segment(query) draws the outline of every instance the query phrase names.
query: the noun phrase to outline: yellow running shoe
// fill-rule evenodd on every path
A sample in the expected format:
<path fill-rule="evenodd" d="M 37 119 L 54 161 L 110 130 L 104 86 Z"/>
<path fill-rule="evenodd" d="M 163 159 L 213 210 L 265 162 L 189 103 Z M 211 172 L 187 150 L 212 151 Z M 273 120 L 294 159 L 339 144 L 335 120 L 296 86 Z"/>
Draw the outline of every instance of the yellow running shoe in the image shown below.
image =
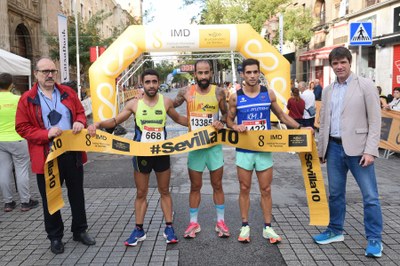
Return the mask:
<path fill-rule="evenodd" d="M 247 226 L 242 226 L 240 230 L 240 235 L 239 233 L 238 241 L 244 243 L 249 243 L 250 241 L 250 229 L 249 225 L 245 225 Z"/>
<path fill-rule="evenodd" d="M 282 240 L 282 238 L 278 235 L 277 235 L 272 227 L 266 226 L 263 230 L 263 237 L 269 240 L 271 244 L 275 244 L 281 242 Z"/>

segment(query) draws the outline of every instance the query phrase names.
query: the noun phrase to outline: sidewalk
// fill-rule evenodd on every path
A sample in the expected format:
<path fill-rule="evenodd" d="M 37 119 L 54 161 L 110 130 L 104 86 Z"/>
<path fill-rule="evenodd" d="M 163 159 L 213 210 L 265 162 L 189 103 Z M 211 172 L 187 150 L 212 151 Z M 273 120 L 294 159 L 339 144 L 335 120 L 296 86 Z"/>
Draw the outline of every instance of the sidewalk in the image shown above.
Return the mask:
<path fill-rule="evenodd" d="M 181 242 L 172 246 L 167 246 L 162 235 L 164 227 L 158 192 L 154 186 L 149 189 L 148 208 L 144 223 L 147 231 L 147 239 L 136 247 L 126 248 L 123 243 L 133 229 L 134 221 L 133 201 L 136 191 L 131 187 L 112 187 L 102 188 L 100 183 L 97 187 L 85 188 L 89 233 L 96 238 L 96 245 L 89 247 L 73 241 L 70 230 L 71 216 L 68 200 L 62 211 L 65 227 L 65 234 L 63 240 L 65 244 L 65 253 L 55 256 L 49 249 L 50 243 L 46 238 L 44 230 L 42 210 L 41 206 L 28 212 L 21 212 L 18 208 L 9 213 L 0 212 L 0 265 L 172 265 L 187 265 L 186 261 L 196 260 L 195 254 L 192 259 L 183 247 L 197 245 L 197 239 L 191 242 L 182 238 L 182 233 L 187 221 L 187 195 L 189 188 L 189 182 L 186 176 L 186 155 L 173 157 L 173 176 L 171 180 L 174 207 L 183 223 L 175 224 L 175 229 Z M 325 229 L 308 225 L 308 212 L 297 155 L 282 153 L 274 155 L 273 209 L 275 230 L 282 236 L 283 240 L 278 246 L 272 246 L 262 241 L 261 237 L 254 235 L 254 241 L 245 246 L 236 241 L 239 223 L 237 216 L 237 199 L 238 187 L 235 173 L 233 149 L 225 149 L 225 158 L 224 188 L 226 194 L 227 216 L 232 233 L 224 248 L 232 252 L 225 254 L 216 250 L 208 250 L 207 244 L 200 247 L 210 254 L 210 258 L 201 258 L 196 265 L 209 265 L 215 253 L 222 264 L 230 259 L 240 262 L 241 250 L 254 248 L 260 243 L 260 253 L 253 256 L 265 256 L 263 261 L 248 264 L 256 265 L 400 265 L 400 178 L 399 169 L 400 158 L 396 155 L 387 159 L 377 159 L 376 165 L 384 222 L 383 241 L 384 245 L 383 256 L 379 259 L 365 258 L 364 253 L 365 245 L 361 196 L 353 178 L 349 176 L 347 198 L 348 203 L 345 230 L 345 242 L 321 246 L 313 243 L 311 236 Z M 93 180 L 100 176 L 91 170 L 109 163 L 111 171 L 117 171 L 131 178 L 132 172 L 129 158 L 125 158 L 127 166 L 111 169 L 114 164 L 111 154 L 108 162 L 90 153 L 88 164 L 85 168 L 85 180 Z M 211 190 L 207 173 L 203 181 L 202 213 L 211 213 L 215 217 L 211 199 Z M 257 181 L 254 177 L 251 198 L 252 210 L 256 221 L 261 220 L 261 213 L 258 202 L 259 196 Z M 201 234 L 217 241 L 212 229 L 205 228 Z M 32 176 L 31 187 L 35 198 L 39 199 L 35 177 Z M 276 261 L 270 260 L 274 248 L 279 252 Z M 326 169 L 323 165 L 323 173 L 326 178 Z M 231 213 L 235 217 L 235 221 L 230 217 Z M 122 161 L 119 157 L 114 160 Z"/>

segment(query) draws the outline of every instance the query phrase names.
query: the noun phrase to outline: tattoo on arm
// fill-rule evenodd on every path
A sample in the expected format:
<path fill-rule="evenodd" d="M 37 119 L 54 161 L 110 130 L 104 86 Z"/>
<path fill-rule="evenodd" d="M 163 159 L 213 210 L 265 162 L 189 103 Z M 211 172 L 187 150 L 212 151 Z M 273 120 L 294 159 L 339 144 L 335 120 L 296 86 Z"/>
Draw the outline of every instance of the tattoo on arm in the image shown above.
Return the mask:
<path fill-rule="evenodd" d="M 178 93 L 173 102 L 173 106 L 176 107 L 180 106 L 185 101 L 185 97 L 184 96 L 186 92 L 186 87 L 182 88 L 178 91 Z"/>

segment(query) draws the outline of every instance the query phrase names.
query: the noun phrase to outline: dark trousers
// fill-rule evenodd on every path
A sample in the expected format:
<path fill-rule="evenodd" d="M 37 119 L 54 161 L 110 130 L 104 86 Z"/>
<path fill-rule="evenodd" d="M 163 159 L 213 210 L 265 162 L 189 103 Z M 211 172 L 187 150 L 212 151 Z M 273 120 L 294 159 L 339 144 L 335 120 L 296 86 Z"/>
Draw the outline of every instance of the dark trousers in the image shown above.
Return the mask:
<path fill-rule="evenodd" d="M 314 128 L 315 118 L 314 116 L 314 118 L 304 119 L 303 120 L 303 126 L 306 127 L 310 127 Z"/>
<path fill-rule="evenodd" d="M 87 230 L 87 221 L 85 207 L 85 203 L 83 185 L 83 166 L 79 163 L 77 163 L 77 152 L 69 152 L 58 157 L 58 163 L 60 175 L 60 180 L 61 186 L 65 181 L 68 192 L 68 197 L 71 208 L 72 220 L 71 230 L 75 236 L 76 235 Z M 60 211 L 58 211 L 52 215 L 48 212 L 48 208 L 45 187 L 45 179 L 44 174 L 37 174 L 37 183 L 42 198 L 44 218 L 45 225 L 45 229 L 50 240 L 58 239 L 62 239 L 64 232 L 64 226 Z"/>

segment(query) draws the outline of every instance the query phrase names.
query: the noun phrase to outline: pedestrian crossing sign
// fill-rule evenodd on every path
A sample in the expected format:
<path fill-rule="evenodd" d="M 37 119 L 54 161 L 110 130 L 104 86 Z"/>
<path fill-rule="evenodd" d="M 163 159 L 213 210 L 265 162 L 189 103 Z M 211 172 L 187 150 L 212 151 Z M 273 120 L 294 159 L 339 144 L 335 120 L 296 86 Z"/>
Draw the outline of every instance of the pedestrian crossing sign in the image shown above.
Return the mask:
<path fill-rule="evenodd" d="M 372 45 L 372 22 L 352 22 L 354 23 L 350 23 L 350 45 Z"/>

